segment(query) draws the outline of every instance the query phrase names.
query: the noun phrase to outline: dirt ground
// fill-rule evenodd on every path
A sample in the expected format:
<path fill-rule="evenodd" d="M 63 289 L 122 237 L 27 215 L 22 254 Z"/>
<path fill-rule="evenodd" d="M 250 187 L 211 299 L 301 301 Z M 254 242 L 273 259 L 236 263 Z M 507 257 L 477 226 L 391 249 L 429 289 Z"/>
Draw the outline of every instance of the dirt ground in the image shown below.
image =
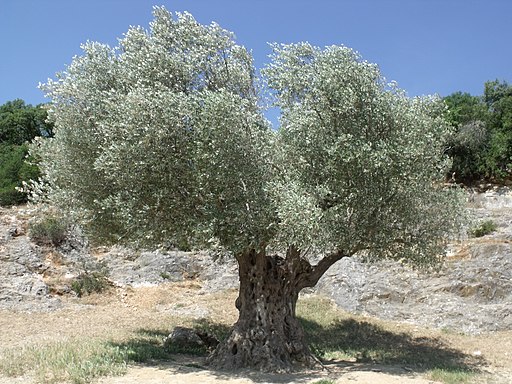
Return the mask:
<path fill-rule="evenodd" d="M 199 282 L 184 282 L 152 287 L 114 289 L 110 294 L 91 296 L 81 299 L 68 298 L 63 310 L 44 313 L 33 313 L 6 311 L 0 311 L 0 353 L 6 346 L 10 348 L 31 345 L 39 345 L 64 340 L 90 338 L 105 340 L 124 340 L 139 329 L 166 329 L 179 324 L 188 325 L 187 313 L 194 314 L 199 310 L 207 314 L 209 321 L 230 324 L 236 320 L 236 311 L 234 307 L 236 292 L 232 290 L 211 294 L 201 294 Z M 216 372 L 204 368 L 204 357 L 189 357 L 177 355 L 173 361 L 129 366 L 127 374 L 120 377 L 108 377 L 98 380 L 100 384 L 171 383 L 234 383 L 238 384 L 261 383 L 313 383 L 321 379 L 329 379 L 339 384 L 344 383 L 420 384 L 437 383 L 407 367 L 369 364 L 341 361 L 330 363 L 323 368 L 294 374 L 273 375 L 250 372 Z M 497 383 L 512 383 L 512 331 L 470 336 L 417 327 L 409 324 L 389 323 L 369 319 L 397 332 L 408 332 L 416 337 L 439 337 L 450 346 L 470 355 L 480 355 L 483 363 L 482 370 L 487 373 L 478 382 Z M 0 383 L 31 383 L 29 378 L 11 379 L 0 378 Z"/>
<path fill-rule="evenodd" d="M 337 384 L 353 383 L 410 384 L 432 384 L 437 382 L 412 375 L 408 376 L 399 371 L 399 368 L 341 364 L 337 366 L 328 367 L 325 371 L 315 371 L 299 374 L 288 374 L 274 375 L 259 373 L 228 374 L 190 368 L 183 363 L 156 367 L 131 367 L 126 376 L 113 378 L 106 378 L 100 381 L 101 384 L 125 384 L 146 383 L 151 384 L 164 383 L 187 384 L 220 383 L 241 384 L 264 383 L 313 383 L 322 379 L 332 379 Z"/>

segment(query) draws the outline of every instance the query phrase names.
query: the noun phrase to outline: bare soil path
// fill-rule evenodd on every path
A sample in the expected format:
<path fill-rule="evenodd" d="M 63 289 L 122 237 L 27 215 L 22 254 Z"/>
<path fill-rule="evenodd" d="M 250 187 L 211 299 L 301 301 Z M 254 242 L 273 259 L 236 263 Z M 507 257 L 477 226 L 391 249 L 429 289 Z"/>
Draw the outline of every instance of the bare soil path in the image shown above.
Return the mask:
<path fill-rule="evenodd" d="M 436 382 L 412 374 L 408 375 L 396 367 L 385 367 L 367 366 L 360 364 L 355 365 L 340 364 L 336 366 L 330 366 L 326 371 L 315 371 L 298 374 L 287 374 L 241 373 L 234 374 L 214 372 L 191 367 L 185 361 L 178 363 L 155 367 L 131 367 L 126 376 L 102 379 L 99 383 L 104 384 L 133 384 L 140 383 L 157 384 L 164 383 L 187 384 L 217 384 L 221 383 L 238 384 L 250 384 L 307 383 L 313 383 L 320 380 L 331 380 L 337 384 L 354 383 L 409 384 L 432 384 Z"/>

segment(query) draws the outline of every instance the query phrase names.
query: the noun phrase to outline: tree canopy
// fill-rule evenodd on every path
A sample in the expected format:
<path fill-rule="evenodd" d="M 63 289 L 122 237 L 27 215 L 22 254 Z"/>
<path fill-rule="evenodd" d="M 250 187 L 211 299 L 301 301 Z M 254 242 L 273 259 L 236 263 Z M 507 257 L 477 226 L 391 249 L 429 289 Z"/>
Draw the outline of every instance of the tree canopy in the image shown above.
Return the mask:
<path fill-rule="evenodd" d="M 50 117 L 55 124 L 55 137 L 37 141 L 32 150 L 40 160 L 45 180 L 34 189 L 34 196 L 45 191 L 44 199 L 78 218 L 95 238 L 135 243 L 139 245 L 186 241 L 198 247 L 222 246 L 237 259 L 240 274 L 239 319 L 228 339 L 217 348 L 210 361 L 221 368 L 251 366 L 261 369 L 287 369 L 298 361 L 307 362 L 309 354 L 294 310 L 298 294 L 305 287 L 314 286 L 325 271 L 339 259 L 357 254 L 373 259 L 388 257 L 421 265 L 432 265 L 443 253 L 447 236 L 459 230 L 462 203 L 457 191 L 444 189 L 441 183 L 450 164 L 443 148 L 451 129 L 444 119 L 444 105 L 438 98 L 409 98 L 394 84 L 387 84 L 376 65 L 365 62 L 355 51 L 339 45 L 323 49 L 306 44 L 274 45 L 274 54 L 261 79 L 257 76 L 249 51 L 235 43 L 233 35 L 214 24 L 202 26 L 188 13 L 173 15 L 162 7 L 156 7 L 150 29 L 130 28 L 116 48 L 91 41 L 83 45 L 84 54 L 73 59 L 67 69 L 43 87 L 51 100 Z M 261 89 L 268 86 L 282 112 L 280 128 L 275 132 L 264 118 L 260 105 Z"/>
<path fill-rule="evenodd" d="M 313 245 L 321 249 L 345 249 L 351 254 L 365 249 L 372 258 L 390 257 L 428 264 L 441 250 L 435 239 L 442 240 L 444 231 L 451 229 L 451 220 L 456 209 L 451 192 L 442 189 L 433 181 L 442 180 L 449 162 L 444 153 L 444 141 L 450 133 L 443 118 L 444 105 L 438 98 L 430 97 L 409 99 L 395 84 L 386 82 L 376 65 L 367 62 L 351 49 L 344 47 L 328 47 L 324 50 L 307 44 L 276 46 L 272 64 L 266 70 L 270 85 L 277 93 L 277 103 L 282 108 L 281 128 L 277 134 L 277 142 L 282 151 L 283 177 L 274 182 L 278 204 L 280 235 L 289 244 L 299 244 L 303 249 Z"/>
<path fill-rule="evenodd" d="M 57 82 L 50 81 L 45 88 L 53 103 L 50 115 L 56 122 L 56 139 L 41 141 L 44 153 L 42 167 L 47 176 L 55 203 L 70 208 L 91 224 L 91 229 L 101 238 L 107 231 L 110 239 L 145 242 L 178 241 L 184 237 L 208 241 L 213 235 L 229 247 L 263 242 L 270 224 L 264 213 L 267 208 L 264 186 L 269 164 L 268 150 L 272 132 L 259 112 L 252 57 L 246 50 L 233 42 L 232 34 L 215 25 L 201 26 L 186 12 L 173 21 L 171 14 L 162 8 L 157 8 L 149 33 L 139 27 L 130 29 L 116 49 L 97 43 L 89 42 L 83 45 L 84 55 L 75 59 Z"/>

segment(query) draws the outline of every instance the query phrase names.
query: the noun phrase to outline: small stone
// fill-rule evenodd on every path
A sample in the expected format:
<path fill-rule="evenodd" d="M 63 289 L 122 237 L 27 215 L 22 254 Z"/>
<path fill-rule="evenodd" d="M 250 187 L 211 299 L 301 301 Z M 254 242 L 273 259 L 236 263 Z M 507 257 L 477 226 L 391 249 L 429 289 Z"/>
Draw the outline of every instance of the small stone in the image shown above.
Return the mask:
<path fill-rule="evenodd" d="M 17 227 L 12 227 L 8 229 L 8 235 L 11 237 L 16 237 L 20 236 L 24 234 L 22 230 Z"/>

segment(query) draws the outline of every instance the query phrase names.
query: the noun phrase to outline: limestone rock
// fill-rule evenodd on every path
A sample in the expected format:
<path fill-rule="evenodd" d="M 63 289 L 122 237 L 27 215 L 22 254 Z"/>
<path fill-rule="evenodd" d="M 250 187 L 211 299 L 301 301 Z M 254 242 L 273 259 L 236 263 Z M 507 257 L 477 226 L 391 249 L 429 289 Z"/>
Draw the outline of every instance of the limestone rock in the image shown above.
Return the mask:
<path fill-rule="evenodd" d="M 215 348 L 219 343 L 218 339 L 210 333 L 205 331 L 195 330 L 191 328 L 183 327 L 175 327 L 172 332 L 164 341 L 164 349 L 179 352 L 187 352 L 205 348 L 210 349 Z"/>
<path fill-rule="evenodd" d="M 156 285 L 168 282 L 174 282 L 197 278 L 200 272 L 203 268 L 203 260 L 206 256 L 200 253 L 198 254 L 190 252 L 172 251 L 162 251 L 160 250 L 139 252 L 125 248 L 119 247 L 115 247 L 104 255 L 102 259 L 106 264 L 110 272 L 109 277 L 115 284 L 122 286 L 145 286 Z"/>

